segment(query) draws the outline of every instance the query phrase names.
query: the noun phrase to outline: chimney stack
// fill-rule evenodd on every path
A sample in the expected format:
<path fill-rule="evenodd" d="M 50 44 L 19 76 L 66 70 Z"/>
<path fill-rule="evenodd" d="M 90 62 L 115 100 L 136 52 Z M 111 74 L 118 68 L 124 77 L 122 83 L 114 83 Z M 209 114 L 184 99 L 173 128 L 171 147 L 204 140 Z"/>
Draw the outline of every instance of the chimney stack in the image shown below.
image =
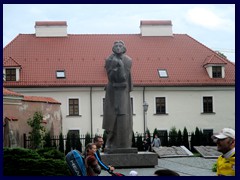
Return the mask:
<path fill-rule="evenodd" d="M 173 36 L 172 27 L 172 22 L 169 20 L 142 20 L 140 23 L 140 27 L 142 37 L 143 36 Z"/>
<path fill-rule="evenodd" d="M 35 27 L 36 37 L 67 37 L 67 22 L 65 21 L 36 21 L 35 23 Z"/>

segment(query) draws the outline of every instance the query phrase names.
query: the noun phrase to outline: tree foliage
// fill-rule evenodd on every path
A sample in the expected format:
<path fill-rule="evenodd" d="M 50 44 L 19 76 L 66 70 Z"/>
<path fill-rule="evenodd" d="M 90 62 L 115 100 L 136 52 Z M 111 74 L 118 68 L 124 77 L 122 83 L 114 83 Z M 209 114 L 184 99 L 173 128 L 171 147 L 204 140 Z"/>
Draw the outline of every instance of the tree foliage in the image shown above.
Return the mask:
<path fill-rule="evenodd" d="M 33 118 L 29 118 L 27 122 L 28 124 L 32 129 L 32 131 L 30 133 L 31 146 L 34 150 L 35 149 L 40 147 L 43 136 L 43 134 L 45 130 L 43 126 L 42 127 L 41 123 L 43 119 L 43 116 L 41 112 L 35 112 L 33 116 Z"/>

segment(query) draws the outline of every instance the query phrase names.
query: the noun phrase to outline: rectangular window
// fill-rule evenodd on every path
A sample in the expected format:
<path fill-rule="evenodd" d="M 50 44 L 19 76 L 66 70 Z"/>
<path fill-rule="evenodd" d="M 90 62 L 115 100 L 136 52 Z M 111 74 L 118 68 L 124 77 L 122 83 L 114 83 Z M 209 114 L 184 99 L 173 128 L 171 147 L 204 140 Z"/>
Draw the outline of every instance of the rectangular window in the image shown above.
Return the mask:
<path fill-rule="evenodd" d="M 59 78 L 65 78 L 65 71 L 63 70 L 59 70 L 57 71 L 56 72 L 56 77 Z"/>
<path fill-rule="evenodd" d="M 72 116 L 78 116 L 79 114 L 79 99 L 69 99 L 69 115 Z"/>
<path fill-rule="evenodd" d="M 165 97 L 156 97 L 156 114 L 166 114 L 166 104 Z"/>
<path fill-rule="evenodd" d="M 16 69 L 6 69 L 6 81 L 16 81 Z"/>
<path fill-rule="evenodd" d="M 212 97 L 203 97 L 203 112 L 206 113 L 213 113 L 213 101 Z"/>
<path fill-rule="evenodd" d="M 212 74 L 213 72 L 212 77 L 215 78 L 222 78 L 222 67 L 220 66 L 213 66 L 212 69 Z"/>
<path fill-rule="evenodd" d="M 168 76 L 167 70 L 163 69 L 159 69 L 158 72 L 160 78 L 167 78 Z"/>

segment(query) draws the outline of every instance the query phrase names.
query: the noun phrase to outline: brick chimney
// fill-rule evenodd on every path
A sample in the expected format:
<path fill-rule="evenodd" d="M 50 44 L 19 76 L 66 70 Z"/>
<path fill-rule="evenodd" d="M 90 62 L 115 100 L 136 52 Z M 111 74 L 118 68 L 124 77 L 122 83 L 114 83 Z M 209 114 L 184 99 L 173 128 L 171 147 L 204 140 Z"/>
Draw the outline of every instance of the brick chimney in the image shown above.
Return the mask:
<path fill-rule="evenodd" d="M 140 27 L 142 37 L 143 36 L 173 36 L 172 29 L 172 22 L 169 20 L 142 20 L 140 23 Z"/>
<path fill-rule="evenodd" d="M 35 29 L 36 37 L 67 37 L 67 22 L 65 21 L 36 21 L 35 24 Z"/>

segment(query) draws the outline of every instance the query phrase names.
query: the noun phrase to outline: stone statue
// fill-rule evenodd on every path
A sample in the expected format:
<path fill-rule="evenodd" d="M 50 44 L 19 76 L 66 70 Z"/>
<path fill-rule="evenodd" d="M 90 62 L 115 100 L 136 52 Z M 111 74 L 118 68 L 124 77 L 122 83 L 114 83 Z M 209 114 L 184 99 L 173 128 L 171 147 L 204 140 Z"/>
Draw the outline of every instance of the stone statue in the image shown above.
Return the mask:
<path fill-rule="evenodd" d="M 105 68 L 107 73 L 108 79 L 108 83 L 106 87 L 106 93 L 104 106 L 103 121 L 103 129 L 106 129 L 107 137 L 105 149 L 131 148 L 132 140 L 133 123 L 132 114 L 132 109 L 131 105 L 130 92 L 132 89 L 131 70 L 132 62 L 131 58 L 125 55 L 126 49 L 125 45 L 123 41 L 115 41 L 112 49 L 113 53 L 106 59 L 105 64 Z"/>

